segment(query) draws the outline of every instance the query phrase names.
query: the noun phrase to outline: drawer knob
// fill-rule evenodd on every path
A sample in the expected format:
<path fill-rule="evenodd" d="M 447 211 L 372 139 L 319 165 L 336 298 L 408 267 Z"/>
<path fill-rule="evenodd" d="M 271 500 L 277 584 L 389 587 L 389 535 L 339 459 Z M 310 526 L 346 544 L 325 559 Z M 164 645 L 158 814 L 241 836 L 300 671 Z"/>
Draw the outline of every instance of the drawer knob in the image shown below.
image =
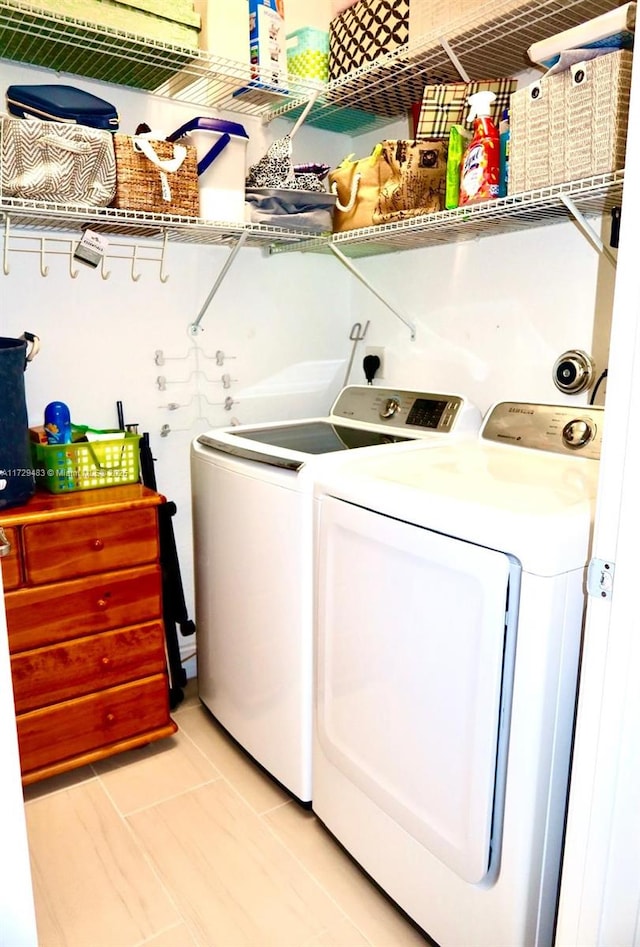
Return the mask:
<path fill-rule="evenodd" d="M 104 547 L 104 541 L 98 538 L 92 541 L 92 548 L 96 551 L 101 551 Z"/>
<path fill-rule="evenodd" d="M 108 712 L 105 717 L 106 723 L 110 724 L 114 722 L 116 718 L 115 719 L 115 714 L 111 712 Z"/>
<path fill-rule="evenodd" d="M 110 658 L 106 656 L 102 656 L 100 664 L 101 662 L 102 666 L 107 667 L 110 663 Z"/>
<path fill-rule="evenodd" d="M 102 610 L 106 610 L 108 606 L 108 603 L 105 598 L 99 598 L 96 604 L 97 604 L 98 609 Z"/>
<path fill-rule="evenodd" d="M 1 526 L 0 528 L 0 557 L 8 556 L 11 551 L 11 544 Z"/>

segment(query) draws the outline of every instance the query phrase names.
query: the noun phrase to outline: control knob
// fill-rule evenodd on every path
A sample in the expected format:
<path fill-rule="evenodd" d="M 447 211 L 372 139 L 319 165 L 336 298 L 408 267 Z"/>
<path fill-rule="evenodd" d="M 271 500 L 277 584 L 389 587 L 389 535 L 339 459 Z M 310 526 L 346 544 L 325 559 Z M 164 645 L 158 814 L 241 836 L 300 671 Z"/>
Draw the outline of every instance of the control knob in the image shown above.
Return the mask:
<path fill-rule="evenodd" d="M 381 418 L 391 418 L 400 410 L 401 406 L 400 400 L 396 397 L 391 397 L 386 399 L 381 408 L 379 414 Z"/>
<path fill-rule="evenodd" d="M 586 419 L 573 419 L 564 426 L 562 433 L 562 440 L 564 445 L 571 449 L 579 449 L 583 447 L 591 441 L 595 434 L 595 428 L 592 422 Z"/>

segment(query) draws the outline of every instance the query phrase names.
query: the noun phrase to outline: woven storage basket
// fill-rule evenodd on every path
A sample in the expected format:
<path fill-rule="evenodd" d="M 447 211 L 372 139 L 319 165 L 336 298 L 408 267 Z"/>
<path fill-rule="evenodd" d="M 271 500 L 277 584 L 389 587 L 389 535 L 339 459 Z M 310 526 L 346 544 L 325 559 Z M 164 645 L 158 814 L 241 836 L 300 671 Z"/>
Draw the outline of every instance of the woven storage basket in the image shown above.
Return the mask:
<path fill-rule="evenodd" d="M 191 216 L 197 217 L 199 213 L 199 200 L 197 162 L 197 151 L 194 146 L 186 145 L 187 155 L 176 172 L 163 172 L 151 162 L 145 154 L 137 150 L 134 138 L 116 133 L 113 137 L 116 159 L 116 194 L 112 206 L 121 209 L 152 213 Z M 174 157 L 176 145 L 167 141 L 149 140 L 159 160 L 168 161 Z"/>
<path fill-rule="evenodd" d="M 576 64 L 568 71 L 545 77 L 511 96 L 510 134 L 509 189 L 510 194 L 612 172 L 624 167 L 632 62 L 632 52 L 621 50 L 601 56 L 588 62 Z"/>
<path fill-rule="evenodd" d="M 289 75 L 324 82 L 328 82 L 329 66 L 329 32 L 309 27 L 303 27 L 287 35 L 287 66 Z"/>

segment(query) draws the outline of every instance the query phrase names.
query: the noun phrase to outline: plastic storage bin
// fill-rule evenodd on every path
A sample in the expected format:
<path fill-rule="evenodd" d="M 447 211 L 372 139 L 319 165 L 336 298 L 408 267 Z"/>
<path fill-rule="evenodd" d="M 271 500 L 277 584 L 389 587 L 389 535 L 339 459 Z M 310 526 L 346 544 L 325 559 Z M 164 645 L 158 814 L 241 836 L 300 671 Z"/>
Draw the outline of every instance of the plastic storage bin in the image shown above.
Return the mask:
<path fill-rule="evenodd" d="M 222 222 L 243 222 L 244 218 L 247 133 L 242 125 L 218 119 L 197 117 L 184 124 L 168 137 L 171 142 L 180 140 L 195 147 L 198 161 L 197 165 L 199 200 L 199 216 L 204 219 Z"/>
<path fill-rule="evenodd" d="M 124 438 L 56 445 L 32 444 L 32 459 L 36 475 L 36 483 L 53 494 L 134 483 L 139 481 L 139 448 L 140 434 L 126 433 Z"/>
<path fill-rule="evenodd" d="M 289 76 L 312 80 L 324 83 L 328 82 L 329 66 L 329 33 L 310 27 L 304 27 L 287 34 L 286 38 L 287 44 L 287 67 Z"/>

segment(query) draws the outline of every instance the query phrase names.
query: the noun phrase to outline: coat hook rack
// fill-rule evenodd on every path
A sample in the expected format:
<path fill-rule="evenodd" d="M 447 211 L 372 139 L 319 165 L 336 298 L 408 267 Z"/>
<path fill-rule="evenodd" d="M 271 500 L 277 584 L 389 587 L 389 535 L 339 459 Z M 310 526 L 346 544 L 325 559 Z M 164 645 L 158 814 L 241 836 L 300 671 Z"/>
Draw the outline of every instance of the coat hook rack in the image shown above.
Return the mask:
<path fill-rule="evenodd" d="M 10 275 L 10 253 L 24 253 L 37 255 L 40 275 L 45 278 L 51 274 L 50 260 L 56 256 L 67 257 L 70 279 L 77 279 L 82 268 L 91 271 L 91 266 L 76 268 L 74 255 L 79 241 L 67 237 L 43 236 L 12 230 L 10 214 L 4 215 L 2 265 L 2 270 L 5 276 Z M 112 274 L 112 269 L 107 269 L 106 260 L 124 260 L 130 262 L 130 274 L 133 281 L 138 282 L 142 274 L 139 268 L 140 263 L 153 263 L 159 267 L 159 278 L 162 283 L 166 283 L 169 278 L 166 268 L 166 262 L 168 243 L 168 232 L 164 229 L 162 244 L 149 245 L 110 242 L 98 268 L 102 280 L 108 280 Z"/>

